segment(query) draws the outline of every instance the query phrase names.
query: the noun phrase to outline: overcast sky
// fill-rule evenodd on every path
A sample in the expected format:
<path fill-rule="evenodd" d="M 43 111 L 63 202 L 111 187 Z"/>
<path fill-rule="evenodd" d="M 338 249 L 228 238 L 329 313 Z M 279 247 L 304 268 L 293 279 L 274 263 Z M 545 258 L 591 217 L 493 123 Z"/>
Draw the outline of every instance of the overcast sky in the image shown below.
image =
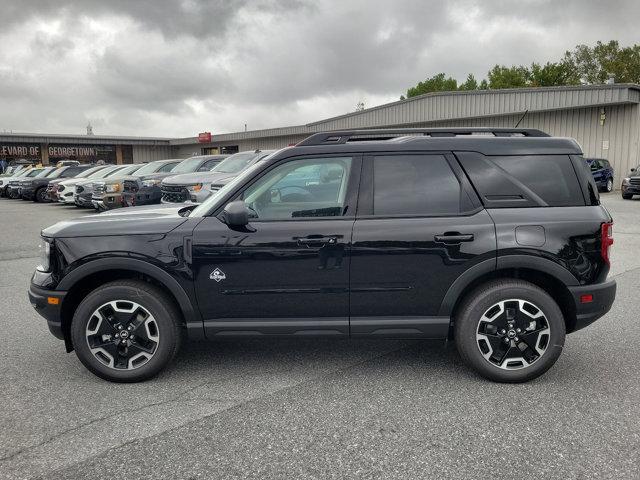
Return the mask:
<path fill-rule="evenodd" d="M 87 122 L 92 122 L 96 134 L 168 136 L 192 136 L 203 130 L 218 133 L 261 128 L 300 124 L 353 111 L 360 100 L 370 107 L 398 99 L 408 86 L 443 70 L 462 81 L 470 71 L 480 79 L 493 64 L 527 64 L 557 59 L 578 43 L 594 44 L 596 40 L 618 39 L 624 44 L 639 43 L 640 1 L 529 0 L 525 1 L 329 0 L 249 0 L 245 1 L 165 0 L 0 0 L 0 131 L 63 133 L 84 133 Z"/>

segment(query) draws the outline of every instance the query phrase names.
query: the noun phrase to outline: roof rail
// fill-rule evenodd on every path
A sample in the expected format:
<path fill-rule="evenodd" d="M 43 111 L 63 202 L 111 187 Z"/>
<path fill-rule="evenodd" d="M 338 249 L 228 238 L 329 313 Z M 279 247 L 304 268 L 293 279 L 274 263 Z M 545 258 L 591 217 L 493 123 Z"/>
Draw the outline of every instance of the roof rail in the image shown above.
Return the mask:
<path fill-rule="evenodd" d="M 549 137 L 550 135 L 540 130 L 534 129 L 513 128 L 469 127 L 463 127 L 461 128 L 416 128 L 374 129 L 345 130 L 317 133 L 310 136 L 297 144 L 297 146 L 306 146 L 336 144 L 344 144 L 356 137 L 363 137 L 358 140 L 370 141 L 375 140 L 387 140 L 401 136 L 414 135 L 420 135 L 434 137 L 455 137 L 461 135 L 486 134 L 498 137 L 524 136 L 527 137 Z"/>

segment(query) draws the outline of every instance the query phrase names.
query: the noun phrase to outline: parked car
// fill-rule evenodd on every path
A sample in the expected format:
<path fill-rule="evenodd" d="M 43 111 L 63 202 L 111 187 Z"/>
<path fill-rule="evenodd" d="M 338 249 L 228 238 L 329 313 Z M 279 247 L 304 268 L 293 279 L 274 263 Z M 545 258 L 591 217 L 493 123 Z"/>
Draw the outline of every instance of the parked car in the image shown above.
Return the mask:
<path fill-rule="evenodd" d="M 597 158 L 586 158 L 585 160 L 600 191 L 611 192 L 613 189 L 614 175 L 614 171 L 608 160 Z"/>
<path fill-rule="evenodd" d="M 628 177 L 626 177 L 622 180 L 621 189 L 622 199 L 632 199 L 634 195 L 640 195 L 640 165 L 631 169 Z"/>
<path fill-rule="evenodd" d="M 74 176 L 66 178 L 59 178 L 52 180 L 50 180 L 46 190 L 49 201 L 58 202 L 60 199 L 59 193 L 64 192 L 64 187 L 59 191 L 62 183 L 71 180 L 77 180 L 83 179 L 105 167 L 104 165 L 97 166 L 89 164 L 87 165 L 82 165 L 81 171 Z"/>
<path fill-rule="evenodd" d="M 213 193 L 217 191 L 225 184 L 246 169 L 274 152 L 276 150 L 256 150 L 247 152 L 240 152 L 230 156 L 218 164 L 215 168 L 207 172 L 201 171 L 194 173 L 171 176 L 162 181 L 162 203 L 182 203 L 186 202 L 201 203 Z"/>
<path fill-rule="evenodd" d="M 104 170 L 102 174 L 98 173 L 95 178 L 89 178 L 76 182 L 73 198 L 75 205 L 80 208 L 94 208 L 92 201 L 94 189 L 97 183 L 102 179 L 109 178 L 126 170 L 130 170 L 134 165 L 119 165 L 111 167 L 108 171 Z"/>
<path fill-rule="evenodd" d="M 29 180 L 36 178 L 41 178 L 45 177 L 49 175 L 55 171 L 55 167 L 41 167 L 32 169 L 27 175 L 13 180 L 9 182 L 8 192 L 7 194 L 8 198 L 15 199 L 20 199 L 22 196 L 22 190 L 23 184 L 27 184 Z"/>
<path fill-rule="evenodd" d="M 597 187 L 584 162 L 580 146 L 572 139 L 550 137 L 538 130 L 473 128 L 345 131 L 316 134 L 251 166 L 199 206 L 167 205 L 121 210 L 59 223 L 42 231 L 42 258 L 32 278 L 29 297 L 37 312 L 47 320 L 48 327 L 95 375 L 117 382 L 141 381 L 156 375 L 175 357 L 184 336 L 213 339 L 234 336 L 350 337 L 452 338 L 467 365 L 489 379 L 502 382 L 525 382 L 546 372 L 560 356 L 567 333 L 582 329 L 607 313 L 615 299 L 616 281 L 608 278 L 613 219 L 600 203 Z M 373 134 L 377 139 L 351 142 Z"/>
<path fill-rule="evenodd" d="M 157 204 L 161 202 L 161 184 L 164 179 L 172 176 L 189 172 L 202 171 L 207 171 L 213 168 L 221 162 L 228 155 L 204 155 L 191 157 L 183 160 L 168 172 L 166 171 L 162 174 L 146 175 L 126 181 L 124 185 L 125 192 L 123 196 L 123 201 L 126 206 Z"/>
<path fill-rule="evenodd" d="M 76 185 L 81 182 L 88 180 L 98 179 L 103 177 L 118 167 L 113 165 L 106 164 L 96 166 L 90 173 L 86 173 L 84 176 L 64 180 L 58 183 L 57 188 L 58 203 L 69 204 L 75 204 L 74 199 Z"/>
<path fill-rule="evenodd" d="M 105 210 L 122 207 L 123 181 L 133 175 L 146 164 L 133 164 L 102 180 L 94 182 L 93 186 L 93 190 L 91 198 L 91 203 L 96 210 Z"/>
<path fill-rule="evenodd" d="M 0 176 L 0 196 L 7 197 L 8 193 L 9 185 L 11 181 L 19 181 L 20 178 L 26 176 L 31 170 L 31 168 L 20 168 L 16 173 Z"/>
<path fill-rule="evenodd" d="M 21 182 L 21 195 L 24 200 L 33 200 L 37 202 L 46 202 L 50 201 L 47 191 L 50 182 L 74 177 L 78 174 L 90 167 L 88 166 L 72 165 L 70 166 L 64 166 L 56 168 L 52 173 L 44 177 L 40 177 L 38 176 L 30 179 L 26 179 Z"/>

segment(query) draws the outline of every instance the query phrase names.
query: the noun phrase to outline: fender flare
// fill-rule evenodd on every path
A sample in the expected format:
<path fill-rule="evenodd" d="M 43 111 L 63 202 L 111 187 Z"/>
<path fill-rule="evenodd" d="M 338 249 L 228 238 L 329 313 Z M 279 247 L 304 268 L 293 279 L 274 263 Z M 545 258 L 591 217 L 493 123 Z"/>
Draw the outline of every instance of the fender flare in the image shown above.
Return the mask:
<path fill-rule="evenodd" d="M 68 291 L 89 275 L 102 271 L 115 270 L 126 270 L 145 274 L 157 281 L 169 290 L 175 297 L 184 316 L 188 333 L 190 338 L 203 337 L 203 323 L 202 319 L 185 290 L 170 274 L 157 266 L 143 260 L 127 258 L 101 258 L 89 262 L 75 269 L 65 276 L 55 288 L 59 291 Z"/>
<path fill-rule="evenodd" d="M 572 273 L 560 265 L 547 258 L 528 255 L 505 255 L 500 256 L 496 259 L 487 259 L 473 266 L 457 278 L 449 288 L 442 301 L 439 309 L 438 316 L 451 316 L 454 307 L 457 301 L 471 283 L 482 276 L 492 272 L 510 268 L 523 268 L 540 272 L 553 277 L 568 287 L 573 286 L 578 286 L 579 282 Z"/>

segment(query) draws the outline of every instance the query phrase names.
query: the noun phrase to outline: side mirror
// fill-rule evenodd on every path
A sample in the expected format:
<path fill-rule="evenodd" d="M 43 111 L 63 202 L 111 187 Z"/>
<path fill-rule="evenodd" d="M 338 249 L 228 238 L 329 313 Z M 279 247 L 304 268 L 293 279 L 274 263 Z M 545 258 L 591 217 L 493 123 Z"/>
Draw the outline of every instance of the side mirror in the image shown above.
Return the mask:
<path fill-rule="evenodd" d="M 230 227 L 243 227 L 248 225 L 249 221 L 249 211 L 244 201 L 239 200 L 227 204 L 222 213 L 222 221 Z"/>

